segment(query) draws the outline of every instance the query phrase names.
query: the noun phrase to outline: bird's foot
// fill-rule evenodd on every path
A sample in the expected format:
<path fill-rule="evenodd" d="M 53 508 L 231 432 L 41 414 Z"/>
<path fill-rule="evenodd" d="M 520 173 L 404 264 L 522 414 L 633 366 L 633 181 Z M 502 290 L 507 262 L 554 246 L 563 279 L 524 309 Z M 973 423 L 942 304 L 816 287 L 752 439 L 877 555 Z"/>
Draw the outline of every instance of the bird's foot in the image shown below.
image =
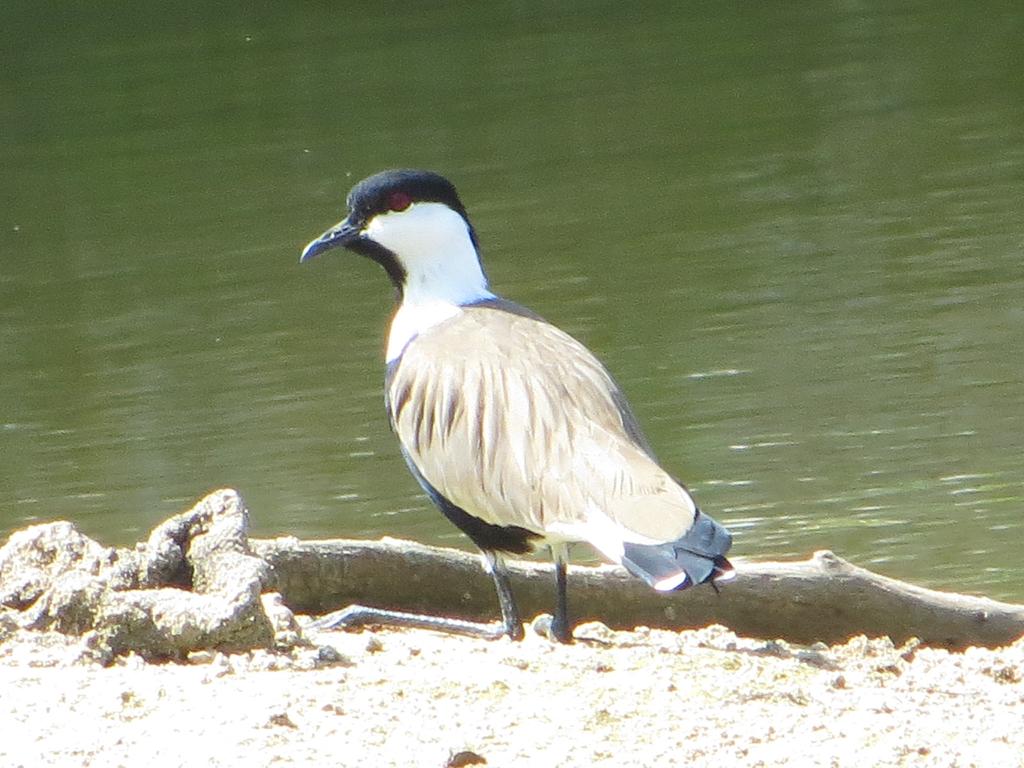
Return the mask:
<path fill-rule="evenodd" d="M 557 621 L 557 619 L 549 614 L 540 614 L 531 622 L 531 627 L 535 633 L 553 642 L 568 644 L 573 642 L 573 628 L 566 623 Z"/>

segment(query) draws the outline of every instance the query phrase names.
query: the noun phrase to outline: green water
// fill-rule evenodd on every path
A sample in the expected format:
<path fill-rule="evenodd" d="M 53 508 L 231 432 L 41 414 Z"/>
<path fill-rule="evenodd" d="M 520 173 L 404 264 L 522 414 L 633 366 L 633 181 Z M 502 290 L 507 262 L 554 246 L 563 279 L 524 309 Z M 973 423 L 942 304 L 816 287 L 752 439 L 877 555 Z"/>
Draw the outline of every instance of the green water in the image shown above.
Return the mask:
<path fill-rule="evenodd" d="M 476 223 L 494 289 L 537 310 L 593 347 L 626 389 L 664 464 L 688 482 L 707 511 L 734 529 L 736 556 L 779 559 L 827 548 L 874 570 L 938 587 L 1024 601 L 1020 561 L 1024 522 L 1024 8 L 1018 3 L 901 2 L 589 4 L 584 12 L 555 3 L 327 7 L 293 3 L 225 7 L 97 4 L 62 10 L 19 1 L 0 8 L 0 534 L 35 521 L 66 518 L 107 543 L 128 544 L 209 489 L 230 484 L 244 492 L 257 535 L 408 537 L 427 542 L 466 545 L 409 479 L 382 414 L 381 357 L 392 292 L 374 264 L 340 253 L 299 267 L 301 245 L 338 219 L 350 184 L 384 167 L 415 166 L 441 170 L 457 183 Z"/>

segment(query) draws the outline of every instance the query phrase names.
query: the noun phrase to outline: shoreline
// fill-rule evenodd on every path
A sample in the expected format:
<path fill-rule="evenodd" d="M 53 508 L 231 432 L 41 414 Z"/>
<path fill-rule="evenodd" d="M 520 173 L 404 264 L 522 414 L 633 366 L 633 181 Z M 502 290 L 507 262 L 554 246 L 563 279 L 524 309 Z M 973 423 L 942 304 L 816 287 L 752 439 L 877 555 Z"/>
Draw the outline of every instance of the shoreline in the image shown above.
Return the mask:
<path fill-rule="evenodd" d="M 1024 638 L 1000 650 L 972 648 L 960 653 L 857 636 L 842 645 L 801 647 L 778 641 L 743 638 L 720 626 L 682 632 L 642 629 L 622 633 L 593 622 L 579 627 L 574 645 L 557 646 L 529 631 L 524 642 L 482 641 L 419 630 L 370 630 L 316 634 L 311 647 L 233 654 L 194 652 L 186 663 L 149 663 L 131 654 L 104 666 L 91 657 L 87 639 L 16 629 L 0 644 L 0 763 L 6 766 L 237 765 L 425 766 L 468 765 L 480 758 L 488 765 L 649 766 L 664 763 L 693 766 L 1020 766 L 1024 748 Z"/>

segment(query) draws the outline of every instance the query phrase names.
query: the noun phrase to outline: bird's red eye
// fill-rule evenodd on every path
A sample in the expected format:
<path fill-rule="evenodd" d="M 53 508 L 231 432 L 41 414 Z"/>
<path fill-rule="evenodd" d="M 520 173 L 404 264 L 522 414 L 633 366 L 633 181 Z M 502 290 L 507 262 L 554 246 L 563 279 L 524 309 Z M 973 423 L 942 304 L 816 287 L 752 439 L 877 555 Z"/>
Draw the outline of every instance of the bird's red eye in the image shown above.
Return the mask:
<path fill-rule="evenodd" d="M 412 204 L 412 199 L 410 195 L 401 191 L 395 191 L 390 194 L 388 198 L 388 204 L 389 210 L 397 212 L 406 210 Z"/>

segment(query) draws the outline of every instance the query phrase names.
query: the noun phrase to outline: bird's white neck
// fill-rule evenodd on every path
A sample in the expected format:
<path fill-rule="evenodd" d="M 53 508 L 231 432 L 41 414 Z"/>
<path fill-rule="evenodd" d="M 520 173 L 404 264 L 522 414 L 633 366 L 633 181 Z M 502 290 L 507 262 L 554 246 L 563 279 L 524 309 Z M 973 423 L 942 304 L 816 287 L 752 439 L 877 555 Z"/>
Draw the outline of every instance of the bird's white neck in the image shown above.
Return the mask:
<path fill-rule="evenodd" d="M 424 202 L 415 204 L 405 211 L 377 216 L 367 228 L 366 235 L 394 253 L 405 272 L 401 304 L 393 317 L 387 347 L 386 358 L 389 363 L 399 356 L 411 339 L 433 326 L 458 314 L 464 305 L 495 297 L 490 291 L 468 226 L 462 216 L 444 204 Z"/>

